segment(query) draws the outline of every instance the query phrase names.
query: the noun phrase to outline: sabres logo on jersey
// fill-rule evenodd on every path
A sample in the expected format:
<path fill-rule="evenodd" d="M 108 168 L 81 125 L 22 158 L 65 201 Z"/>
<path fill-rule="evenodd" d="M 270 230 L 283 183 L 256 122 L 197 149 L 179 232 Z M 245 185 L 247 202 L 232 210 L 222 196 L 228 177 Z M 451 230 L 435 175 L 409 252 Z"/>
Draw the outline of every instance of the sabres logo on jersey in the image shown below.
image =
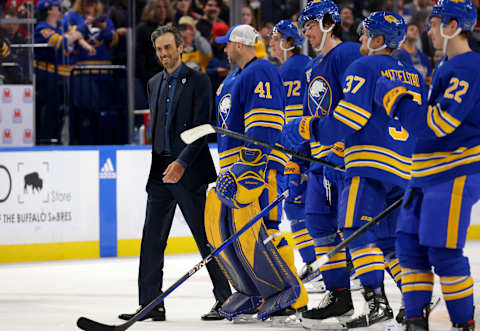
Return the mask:
<path fill-rule="evenodd" d="M 392 15 L 386 15 L 384 18 L 387 22 L 392 23 L 399 24 L 399 20 Z"/>
<path fill-rule="evenodd" d="M 227 94 L 222 97 L 218 104 L 218 113 L 221 121 L 221 125 L 223 129 L 228 129 L 227 120 L 229 116 L 231 108 L 231 94 Z"/>
<path fill-rule="evenodd" d="M 308 89 L 308 108 L 311 116 L 315 116 L 322 117 L 328 115 L 332 104 L 332 93 L 331 88 L 328 82 L 321 76 L 316 76 L 310 83 Z"/>

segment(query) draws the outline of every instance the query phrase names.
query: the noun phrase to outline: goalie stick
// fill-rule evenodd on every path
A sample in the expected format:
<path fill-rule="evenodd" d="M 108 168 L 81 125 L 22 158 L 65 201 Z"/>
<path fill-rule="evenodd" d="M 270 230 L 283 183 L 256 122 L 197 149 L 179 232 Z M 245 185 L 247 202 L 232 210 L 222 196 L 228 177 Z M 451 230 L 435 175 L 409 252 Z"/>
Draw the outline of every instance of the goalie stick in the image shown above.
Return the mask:
<path fill-rule="evenodd" d="M 147 305 L 140 310 L 128 321 L 120 325 L 108 325 L 100 323 L 85 317 L 80 317 L 77 321 L 77 325 L 80 329 L 88 331 L 106 331 L 110 330 L 117 331 L 123 331 L 128 329 L 132 325 L 152 310 L 179 286 L 218 255 L 223 249 L 229 245 L 252 226 L 272 209 L 285 199 L 288 195 L 288 190 L 281 194 L 271 203 L 267 206 L 258 214 L 253 218 L 238 231 L 225 240 L 222 244 L 213 251 L 204 259 L 196 265 L 179 279 L 164 292 L 153 300 Z"/>
<path fill-rule="evenodd" d="M 239 133 L 208 124 L 203 124 L 185 131 L 179 135 L 184 143 L 189 144 L 207 135 L 214 133 L 221 133 L 243 141 L 267 148 L 285 153 L 307 161 L 321 164 L 343 172 L 345 172 L 344 167 L 327 161 L 315 158 L 300 152 L 285 148 L 279 145 L 272 145 L 257 139 L 255 139 Z"/>

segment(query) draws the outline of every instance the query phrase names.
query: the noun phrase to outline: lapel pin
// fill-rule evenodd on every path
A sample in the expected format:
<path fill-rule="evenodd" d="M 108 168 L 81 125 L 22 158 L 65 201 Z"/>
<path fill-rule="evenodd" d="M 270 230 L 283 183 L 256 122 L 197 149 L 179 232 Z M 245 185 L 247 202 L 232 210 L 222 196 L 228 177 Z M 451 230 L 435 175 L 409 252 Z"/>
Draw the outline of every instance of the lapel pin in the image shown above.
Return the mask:
<path fill-rule="evenodd" d="M 186 78 L 183 78 L 182 80 L 182 84 L 185 84 L 186 82 Z"/>

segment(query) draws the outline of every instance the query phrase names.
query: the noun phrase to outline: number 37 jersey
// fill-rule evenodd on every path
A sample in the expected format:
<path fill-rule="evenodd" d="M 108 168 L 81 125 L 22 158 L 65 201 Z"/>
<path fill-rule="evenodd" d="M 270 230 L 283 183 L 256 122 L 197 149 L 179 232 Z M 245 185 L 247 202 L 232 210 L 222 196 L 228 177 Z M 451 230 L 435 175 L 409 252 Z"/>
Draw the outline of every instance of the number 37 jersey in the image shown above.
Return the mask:
<path fill-rule="evenodd" d="M 331 144 L 343 138 L 345 139 L 345 155 L 346 177 L 358 176 L 367 177 L 389 182 L 402 187 L 406 186 L 411 177 L 411 157 L 414 145 L 413 139 L 401 125 L 398 119 L 392 119 L 388 117 L 380 101 L 375 102 L 375 88 L 378 77 L 385 76 L 392 80 L 398 80 L 407 84 L 412 92 L 417 95 L 416 101 L 421 102 L 425 97 L 425 88 L 420 74 L 412 67 L 405 66 L 399 61 L 388 55 L 371 55 L 356 60 L 345 71 L 343 89 L 344 97 L 335 108 L 332 116 L 324 117 L 315 129 L 315 136 L 324 144 Z"/>

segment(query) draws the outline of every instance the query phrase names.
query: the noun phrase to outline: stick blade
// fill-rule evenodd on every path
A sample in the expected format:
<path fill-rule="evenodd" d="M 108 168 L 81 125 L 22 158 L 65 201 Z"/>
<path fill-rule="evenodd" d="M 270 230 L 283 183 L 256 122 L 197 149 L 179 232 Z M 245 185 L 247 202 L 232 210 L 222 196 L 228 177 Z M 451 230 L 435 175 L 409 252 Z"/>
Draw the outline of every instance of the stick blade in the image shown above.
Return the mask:
<path fill-rule="evenodd" d="M 77 321 L 77 325 L 81 330 L 90 331 L 114 331 L 119 330 L 117 327 L 100 323 L 84 317 L 80 317 Z"/>
<path fill-rule="evenodd" d="M 203 124 L 185 131 L 180 134 L 180 137 L 185 144 L 190 144 L 199 139 L 209 134 L 215 133 L 216 132 L 213 126 L 209 124 Z"/>

